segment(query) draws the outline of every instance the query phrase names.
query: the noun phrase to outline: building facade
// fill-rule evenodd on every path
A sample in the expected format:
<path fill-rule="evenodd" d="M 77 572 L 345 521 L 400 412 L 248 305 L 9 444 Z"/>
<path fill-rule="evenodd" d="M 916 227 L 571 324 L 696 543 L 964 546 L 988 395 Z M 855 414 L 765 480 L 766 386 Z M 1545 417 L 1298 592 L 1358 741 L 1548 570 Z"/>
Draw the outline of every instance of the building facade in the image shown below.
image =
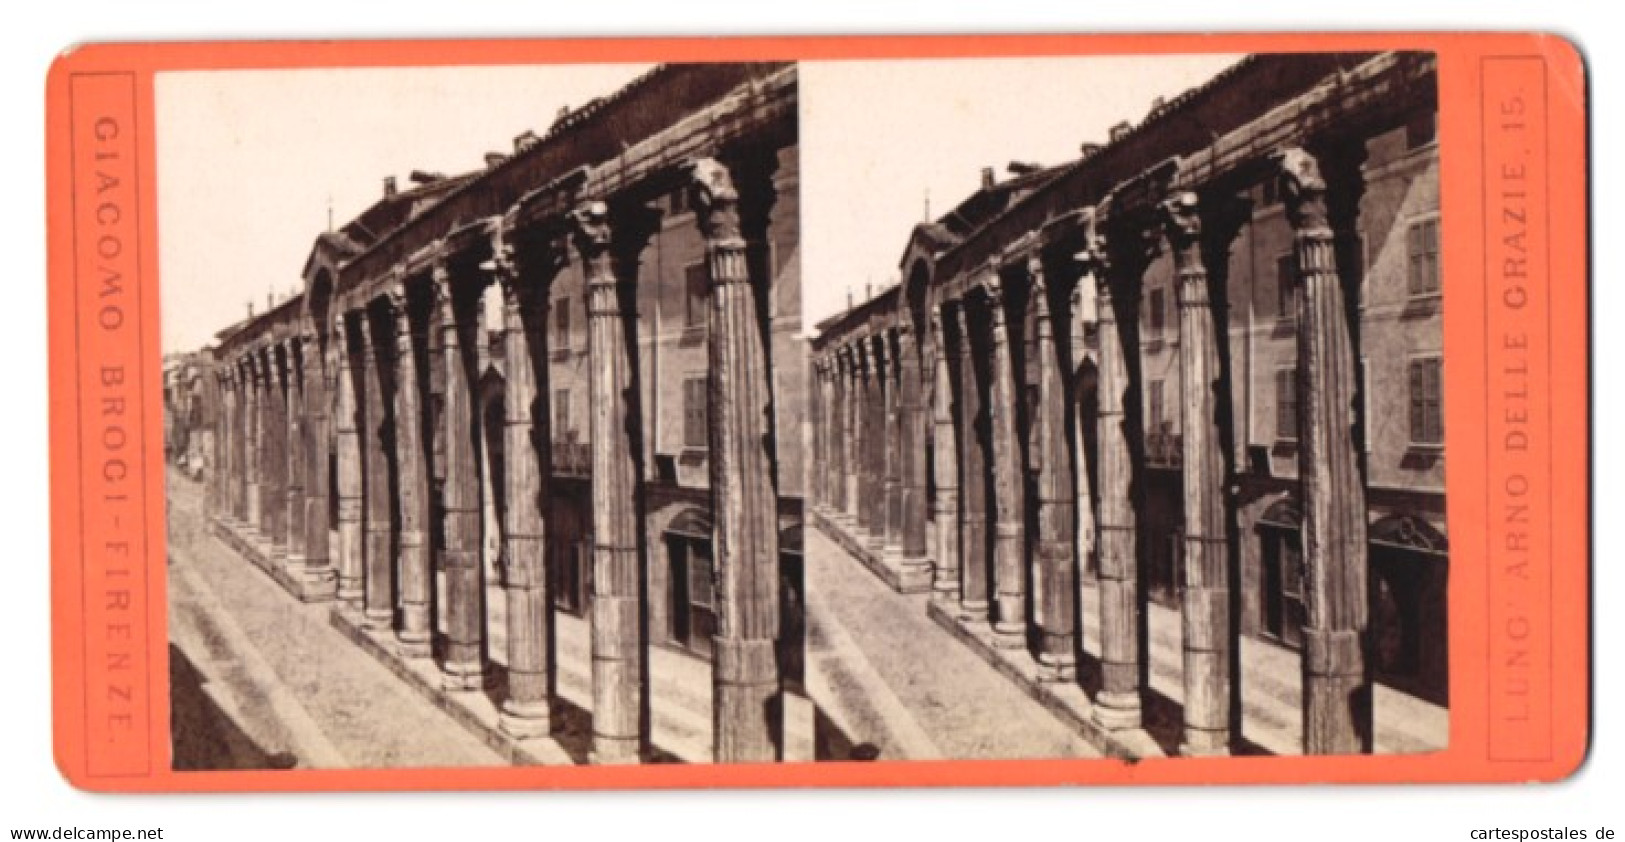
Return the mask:
<path fill-rule="evenodd" d="M 1373 751 L 1379 722 L 1376 687 L 1442 708 L 1447 702 L 1447 529 L 1445 525 L 1436 77 L 1428 54 L 1250 56 L 1204 85 L 1165 103 L 1058 167 L 1013 163 L 1005 181 L 984 170 L 982 188 L 941 218 L 916 226 L 903 250 L 900 284 L 821 323 L 814 341 L 814 522 L 897 589 L 932 591 L 932 616 L 1039 682 L 1081 685 L 1095 726 L 1119 734 L 1144 729 L 1153 698 L 1175 697 L 1178 752 L 1196 755 L 1242 750 L 1255 695 L 1276 693 L 1259 664 L 1287 653 L 1302 666 L 1280 692 L 1301 700 L 1294 749 L 1310 754 Z M 1177 614 L 1178 656 L 1153 664 L 1154 613 Z M 1153 693 L 1153 675 L 1173 675 L 1177 691 Z"/>
<path fill-rule="evenodd" d="M 800 694 L 802 504 L 808 463 L 804 453 L 806 356 L 801 336 L 796 74 L 789 63 L 660 66 L 611 95 L 563 112 L 545 136 L 525 133 L 478 171 L 453 176 L 416 172 L 406 190 L 387 178 L 382 198 L 350 223 L 317 236 L 303 271 L 304 291 L 222 332 L 212 358 L 219 394 L 217 464 L 210 480 L 218 530 L 240 548 L 263 557 L 303 599 L 336 599 L 338 617 L 392 640 L 399 658 L 433 660 L 449 693 L 500 688 L 502 730 L 517 741 L 547 736 L 556 724 L 560 616 L 578 616 L 590 628 L 592 761 L 617 764 L 650 760 L 653 700 L 648 665 L 654 646 L 678 652 L 712 674 L 712 757 L 718 761 L 772 761 L 785 754 L 786 693 Z"/>

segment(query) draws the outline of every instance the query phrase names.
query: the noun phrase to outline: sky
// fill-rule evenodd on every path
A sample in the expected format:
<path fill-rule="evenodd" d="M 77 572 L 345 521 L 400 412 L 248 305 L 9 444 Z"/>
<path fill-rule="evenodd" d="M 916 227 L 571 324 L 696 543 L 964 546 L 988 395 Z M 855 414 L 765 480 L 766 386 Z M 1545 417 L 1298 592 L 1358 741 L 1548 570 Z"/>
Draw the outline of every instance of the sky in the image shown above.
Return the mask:
<path fill-rule="evenodd" d="M 513 138 L 528 129 L 544 134 L 562 105 L 576 106 L 616 90 L 649 68 L 645 65 L 601 65 L 182 72 L 157 74 L 156 105 L 162 340 L 163 352 L 195 350 L 210 341 L 216 331 L 244 317 L 249 300 L 263 313 L 269 291 L 281 300 L 302 286 L 300 274 L 315 237 L 327 226 L 329 206 L 339 226 L 381 197 L 384 176 L 394 175 L 403 191 L 414 168 L 451 174 L 483 167 L 486 151 L 511 152 Z"/>
<path fill-rule="evenodd" d="M 1082 143 L 1106 141 L 1109 127 L 1124 120 L 1139 123 L 1157 96 L 1171 97 L 1204 82 L 1242 56 L 1214 55 L 903 61 L 803 62 L 800 71 L 804 324 L 811 326 L 845 307 L 848 291 L 861 303 L 867 283 L 876 292 L 898 279 L 898 265 L 911 228 L 924 219 L 927 195 L 932 216 L 942 215 L 979 187 L 982 167 L 993 166 L 1000 181 L 1011 176 L 1005 169 L 1011 160 L 1054 165 L 1077 157 Z"/>
<path fill-rule="evenodd" d="M 452 174 L 483 166 L 484 152 L 511 152 L 512 138 L 528 129 L 544 133 L 561 107 L 611 93 L 647 69 L 647 65 L 596 65 L 185 72 L 158 74 L 156 88 L 163 351 L 202 348 L 218 330 L 246 316 L 248 301 L 263 313 L 269 293 L 280 301 L 301 287 L 300 273 L 315 236 L 333 219 L 341 225 L 381 196 L 383 177 L 393 175 L 404 190 L 413 168 Z M 1104 141 L 1113 123 L 1142 120 L 1156 96 L 1173 97 L 1239 59 L 1237 55 L 807 62 L 800 65 L 803 322 L 809 327 L 845 306 L 849 290 L 857 301 L 893 282 L 909 229 L 925 217 L 927 197 L 933 216 L 947 211 L 979 186 L 981 168 L 992 165 L 1002 181 L 1011 160 L 1054 164 L 1076 157 L 1081 143 Z"/>

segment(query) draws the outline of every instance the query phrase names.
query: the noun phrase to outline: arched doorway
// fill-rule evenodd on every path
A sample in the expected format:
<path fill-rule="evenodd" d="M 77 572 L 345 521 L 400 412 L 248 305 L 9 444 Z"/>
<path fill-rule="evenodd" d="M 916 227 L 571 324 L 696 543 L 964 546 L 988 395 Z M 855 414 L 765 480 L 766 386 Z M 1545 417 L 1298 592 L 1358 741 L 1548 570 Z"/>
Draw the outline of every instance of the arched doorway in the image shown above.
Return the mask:
<path fill-rule="evenodd" d="M 1441 705 L 1447 703 L 1448 540 L 1424 519 L 1408 514 L 1393 514 L 1379 520 L 1369 528 L 1371 615 L 1370 621 L 1372 670 L 1376 680 Z"/>

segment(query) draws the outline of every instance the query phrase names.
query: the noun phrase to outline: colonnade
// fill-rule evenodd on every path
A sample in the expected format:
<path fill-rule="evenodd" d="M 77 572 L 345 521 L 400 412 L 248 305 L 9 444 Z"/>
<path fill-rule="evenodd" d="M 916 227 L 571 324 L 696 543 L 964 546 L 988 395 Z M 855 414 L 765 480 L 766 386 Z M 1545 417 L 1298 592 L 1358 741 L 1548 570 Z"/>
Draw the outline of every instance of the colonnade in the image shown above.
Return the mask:
<path fill-rule="evenodd" d="M 642 415 L 636 403 L 638 255 L 654 229 L 646 203 L 561 188 L 558 193 L 434 242 L 374 277 L 344 286 L 327 302 L 307 302 L 299 317 L 233 341 L 220 369 L 224 411 L 218 423 L 225 459 L 217 483 L 224 502 L 216 515 L 290 571 L 318 583 L 375 635 L 392 636 L 401 658 L 435 658 L 448 693 L 487 688 L 491 679 L 481 563 L 482 517 L 481 436 L 502 437 L 502 583 L 506 606 L 506 695 L 501 704 L 501 728 L 520 740 L 550 734 L 556 684 L 546 537 L 551 449 L 548 422 L 548 290 L 555 276 L 573 260 L 586 281 L 592 453 L 592 761 L 608 764 L 646 760 L 650 751 L 641 449 Z M 784 744 L 778 640 L 781 581 L 767 348 L 748 251 L 761 248 L 771 201 L 768 172 L 701 157 L 658 175 L 661 184 L 686 177 L 706 251 L 711 387 L 708 394 L 718 625 L 714 646 L 714 757 L 719 763 L 780 760 Z M 502 288 L 506 416 L 501 430 L 483 430 L 474 399 L 482 326 L 478 300 L 493 282 Z M 444 578 L 443 598 L 435 596 L 436 572 Z M 330 542 L 329 504 L 338 516 Z"/>
<path fill-rule="evenodd" d="M 1312 754 L 1371 750 L 1371 684 L 1365 656 L 1366 557 L 1364 488 L 1353 435 L 1356 375 L 1345 296 L 1362 181 L 1359 156 L 1346 148 L 1294 149 L 1224 170 L 1184 167 L 1136 177 L 1063 223 L 1015 238 L 986 261 L 900 293 L 896 311 L 820 340 L 814 361 L 821 473 L 815 487 L 828 521 L 876 544 L 920 547 L 934 527 L 933 588 L 938 605 L 1006 650 L 1027 650 L 1045 681 L 1076 681 L 1084 622 L 1099 628 L 1093 717 L 1106 730 L 1136 729 L 1143 725 L 1148 671 L 1141 556 L 1145 453 L 1137 327 L 1142 277 L 1157 253 L 1170 254 L 1177 287 L 1183 500 L 1182 573 L 1183 704 L 1180 752 L 1192 755 L 1227 754 L 1240 735 L 1232 616 L 1237 519 L 1229 486 L 1236 474 L 1224 425 L 1230 398 L 1220 350 L 1226 315 L 1221 297 L 1231 244 L 1251 214 L 1240 194 L 1260 177 L 1280 178 L 1293 231 L 1300 408 L 1299 482 L 1303 488 L 1307 618 L 1304 653 L 1304 750 Z M 1092 547 L 1098 574 L 1099 616 L 1080 616 L 1079 577 Z M 931 519 L 914 510 L 897 523 L 890 515 L 905 489 L 929 487 Z M 911 340 L 915 329 L 929 332 L 920 348 Z M 1094 447 L 1086 453 L 1084 427 L 1092 427 Z M 1093 351 L 1077 339 L 1093 333 Z M 927 399 L 909 399 L 923 385 Z"/>

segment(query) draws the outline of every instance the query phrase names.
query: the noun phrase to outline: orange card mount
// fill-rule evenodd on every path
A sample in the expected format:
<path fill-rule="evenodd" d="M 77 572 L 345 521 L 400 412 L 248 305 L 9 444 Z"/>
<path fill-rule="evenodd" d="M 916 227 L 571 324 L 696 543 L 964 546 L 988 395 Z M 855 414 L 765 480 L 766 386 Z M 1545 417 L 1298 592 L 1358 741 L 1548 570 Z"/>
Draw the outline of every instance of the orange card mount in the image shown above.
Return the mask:
<path fill-rule="evenodd" d="M 1584 762 L 1590 713 L 1585 69 L 1571 44 L 1545 35 L 1412 33 L 93 44 L 64 53 L 47 80 L 55 741 L 57 765 L 75 786 L 105 791 L 1554 781 Z"/>

